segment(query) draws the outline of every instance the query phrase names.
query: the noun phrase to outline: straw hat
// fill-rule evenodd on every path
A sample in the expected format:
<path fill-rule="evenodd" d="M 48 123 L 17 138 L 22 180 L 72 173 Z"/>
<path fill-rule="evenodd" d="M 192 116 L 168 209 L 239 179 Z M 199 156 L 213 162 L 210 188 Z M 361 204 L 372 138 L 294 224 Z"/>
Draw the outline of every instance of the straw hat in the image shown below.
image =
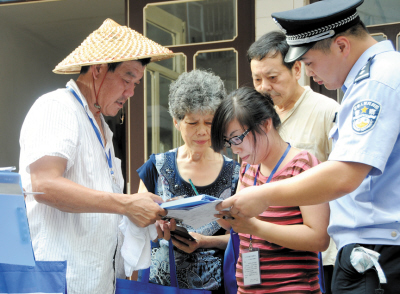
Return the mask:
<path fill-rule="evenodd" d="M 106 19 L 102 25 L 85 39 L 79 47 L 75 49 L 72 53 L 56 66 L 53 72 L 59 74 L 73 74 L 80 73 L 81 66 L 135 60 L 146 58 L 151 58 L 151 61 L 157 61 L 167 59 L 175 56 L 172 51 L 145 37 L 139 33 L 125 26 L 122 26 L 110 19 Z"/>

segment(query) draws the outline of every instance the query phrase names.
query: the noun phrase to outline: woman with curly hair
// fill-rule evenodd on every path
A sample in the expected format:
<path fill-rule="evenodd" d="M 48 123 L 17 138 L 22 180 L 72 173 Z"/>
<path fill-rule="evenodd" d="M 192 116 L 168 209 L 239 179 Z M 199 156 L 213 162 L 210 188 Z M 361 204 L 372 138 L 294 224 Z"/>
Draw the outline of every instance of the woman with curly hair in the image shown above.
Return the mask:
<path fill-rule="evenodd" d="M 222 199 L 228 198 L 235 192 L 239 174 L 239 164 L 232 160 L 211 150 L 211 125 L 215 111 L 220 103 L 226 96 L 226 92 L 222 80 L 210 72 L 199 70 L 183 73 L 170 87 L 169 100 L 169 111 L 172 117 L 175 128 L 181 133 L 184 144 L 177 148 L 161 154 L 152 154 L 147 162 L 137 170 L 141 180 L 139 192 L 150 191 L 162 197 L 165 202 L 177 196 L 191 197 L 197 195 L 190 183 L 191 180 L 199 194 L 206 194 Z M 210 290 L 214 293 L 223 293 L 223 277 L 222 270 L 223 256 L 229 237 L 225 230 L 215 221 L 196 229 L 183 225 L 194 238 L 193 242 L 175 234 L 171 237 L 170 228 L 174 229 L 175 224 L 172 219 L 171 224 L 158 221 L 157 228 L 164 237 L 152 250 L 152 264 L 150 270 L 150 282 L 165 285 L 170 285 L 168 246 L 168 240 L 172 237 L 179 288 Z"/>

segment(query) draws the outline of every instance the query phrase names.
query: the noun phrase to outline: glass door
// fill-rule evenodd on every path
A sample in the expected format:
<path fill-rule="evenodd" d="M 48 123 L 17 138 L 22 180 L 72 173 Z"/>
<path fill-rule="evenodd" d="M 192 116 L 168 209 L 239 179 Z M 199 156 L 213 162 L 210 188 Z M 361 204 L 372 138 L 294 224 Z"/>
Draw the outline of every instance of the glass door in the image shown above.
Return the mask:
<path fill-rule="evenodd" d="M 131 174 L 127 180 L 132 182 L 131 186 L 136 187 L 138 180 L 135 170 L 153 153 L 160 153 L 179 146 L 183 144 L 179 134 L 173 126 L 172 119 L 168 111 L 168 101 L 169 85 L 183 72 L 198 68 L 210 70 L 221 77 L 228 92 L 232 91 L 241 85 L 252 86 L 250 67 L 245 57 L 248 48 L 255 41 L 255 25 L 254 21 L 255 7 L 255 0 L 202 0 L 160 1 L 131 0 L 127 2 L 128 16 L 128 25 L 158 43 L 169 48 L 175 53 L 180 53 L 176 58 L 168 60 L 149 64 L 146 71 L 143 90 L 136 88 L 134 97 L 129 106 L 129 128 L 127 132 L 129 148 L 128 154 Z M 140 94 L 143 98 L 142 108 L 138 107 Z M 143 11 L 143 15 L 139 16 L 137 11 Z M 229 156 L 233 158 L 233 154 L 225 152 Z"/>
<path fill-rule="evenodd" d="M 237 36 L 237 0 L 201 0 L 191 1 L 169 1 L 147 4 L 144 8 L 144 35 L 157 42 L 174 50 L 178 46 L 191 46 L 218 43 L 223 43 L 235 40 Z M 177 58 L 172 63 L 167 60 L 161 63 L 152 63 L 148 66 L 145 83 L 146 87 L 146 94 L 147 114 L 145 122 L 145 158 L 154 153 L 164 152 L 183 144 L 179 134 L 173 126 L 172 119 L 168 112 L 168 88 L 171 82 L 177 79 L 180 73 L 186 71 L 186 55 L 182 54 L 183 58 Z M 237 88 L 238 82 L 237 68 L 238 58 L 236 48 L 216 48 L 218 49 L 196 50 L 193 56 L 192 68 L 199 68 L 212 71 L 221 77 L 224 82 L 228 92 Z M 233 157 L 231 153 L 226 155 Z"/>

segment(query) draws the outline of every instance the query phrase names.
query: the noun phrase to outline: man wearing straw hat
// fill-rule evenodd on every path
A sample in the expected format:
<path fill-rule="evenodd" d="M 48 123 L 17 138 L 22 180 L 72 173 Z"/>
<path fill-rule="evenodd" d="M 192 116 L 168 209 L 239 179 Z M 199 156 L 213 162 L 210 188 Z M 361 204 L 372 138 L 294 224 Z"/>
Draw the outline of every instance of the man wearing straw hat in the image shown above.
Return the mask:
<path fill-rule="evenodd" d="M 147 62 L 173 57 L 172 52 L 131 29 L 107 19 L 101 27 L 88 36 L 83 43 L 54 69 L 55 73 L 69 74 L 80 73 L 76 81 L 70 80 L 65 88 L 45 94 L 36 101 L 25 118 L 20 134 L 20 172 L 24 189 L 29 192 L 41 192 L 45 194 L 29 194 L 26 203 L 33 247 L 37 260 L 67 260 L 67 277 L 68 293 L 113 293 L 115 277 L 119 272 L 120 255 L 118 237 L 118 224 L 123 214 L 139 227 L 145 227 L 166 215 L 166 211 L 160 208 L 157 202 L 162 202 L 161 198 L 150 193 L 127 195 L 122 193 L 124 182 L 121 171 L 121 161 L 115 157 L 112 142 L 112 133 L 102 116 L 115 116 L 129 98 L 133 96 L 135 87 L 141 82 Z"/>

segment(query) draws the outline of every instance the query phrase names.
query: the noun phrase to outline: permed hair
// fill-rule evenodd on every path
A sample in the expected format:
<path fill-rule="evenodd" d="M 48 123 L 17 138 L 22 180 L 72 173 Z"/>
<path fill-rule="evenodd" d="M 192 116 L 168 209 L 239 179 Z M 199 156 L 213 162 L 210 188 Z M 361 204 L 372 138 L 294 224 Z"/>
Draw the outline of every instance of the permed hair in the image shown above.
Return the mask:
<path fill-rule="evenodd" d="M 199 69 L 186 72 L 180 75 L 177 80 L 170 85 L 169 100 L 169 112 L 173 118 L 174 118 L 179 122 L 184 118 L 186 114 L 192 113 L 213 114 L 222 100 L 226 97 L 226 91 L 222 79 L 211 72 Z"/>
<path fill-rule="evenodd" d="M 289 46 L 286 40 L 286 35 L 279 31 L 272 31 L 262 36 L 252 44 L 249 48 L 247 52 L 247 57 L 249 64 L 253 59 L 260 61 L 269 54 L 269 57 L 274 58 L 280 53 L 281 53 L 283 65 L 287 67 L 290 71 L 291 70 L 295 62 L 285 63 L 284 58 L 289 50 Z"/>
<path fill-rule="evenodd" d="M 227 130 L 229 123 L 236 119 L 243 129 L 250 129 L 254 139 L 254 147 L 256 143 L 256 133 L 264 134 L 264 130 L 260 127 L 267 119 L 271 118 L 273 126 L 276 130 L 280 126 L 281 122 L 279 117 L 274 108 L 273 100 L 268 96 L 264 96 L 254 89 L 249 87 L 242 87 L 230 93 L 227 98 L 223 100 L 216 111 L 212 122 L 211 131 L 211 139 L 212 147 L 215 152 L 221 151 L 224 147 L 224 136 Z"/>

